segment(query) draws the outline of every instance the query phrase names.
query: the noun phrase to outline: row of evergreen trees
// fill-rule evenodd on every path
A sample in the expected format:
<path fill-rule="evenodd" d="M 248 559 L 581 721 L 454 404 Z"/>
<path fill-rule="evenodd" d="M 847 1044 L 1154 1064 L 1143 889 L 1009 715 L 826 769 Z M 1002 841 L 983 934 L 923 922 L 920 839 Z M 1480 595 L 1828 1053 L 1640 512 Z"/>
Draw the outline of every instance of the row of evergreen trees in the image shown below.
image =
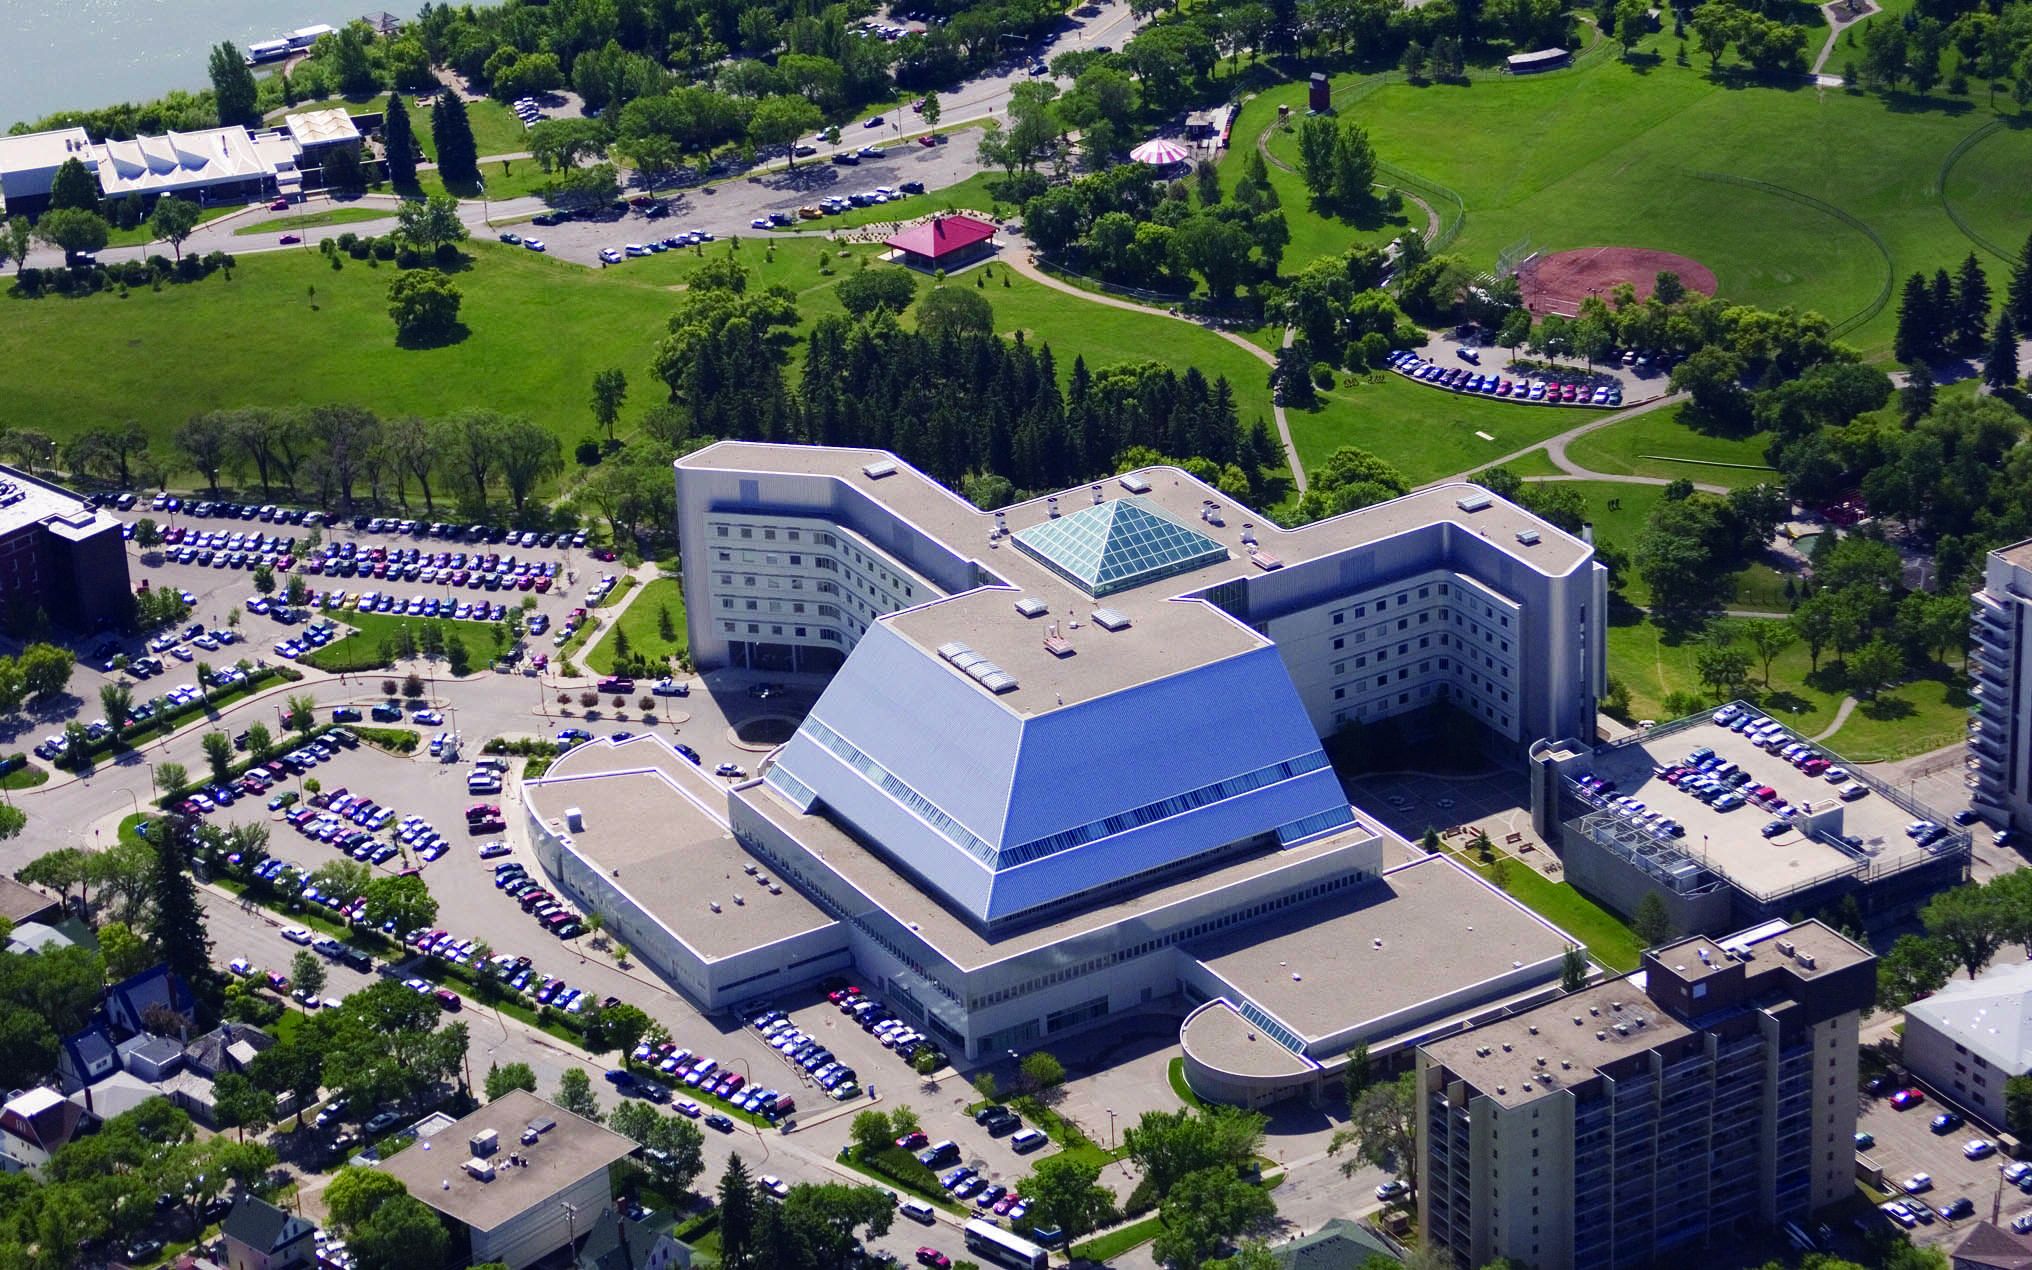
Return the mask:
<path fill-rule="evenodd" d="M 2032 330 L 2032 236 L 2028 239 L 2014 267 L 2001 312 L 1991 322 L 1992 290 L 1978 257 L 1971 251 L 1953 276 L 1943 267 L 1930 280 L 1921 272 L 1912 273 L 1903 285 L 1894 340 L 1894 355 L 1907 366 L 1922 367 L 1950 356 L 1985 355 L 1985 380 L 1996 387 L 2010 386 L 2020 378 L 2017 347 L 2021 335 Z"/>

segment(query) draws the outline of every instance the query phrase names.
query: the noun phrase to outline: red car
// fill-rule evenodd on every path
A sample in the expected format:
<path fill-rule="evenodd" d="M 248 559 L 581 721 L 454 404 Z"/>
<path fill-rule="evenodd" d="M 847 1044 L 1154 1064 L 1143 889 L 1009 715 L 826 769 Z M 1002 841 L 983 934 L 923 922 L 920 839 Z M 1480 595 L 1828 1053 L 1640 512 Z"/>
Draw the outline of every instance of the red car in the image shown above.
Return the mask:
<path fill-rule="evenodd" d="M 296 245 L 302 242 L 301 236 L 297 234 L 285 234 L 280 237 L 279 241 L 280 245 Z"/>
<path fill-rule="evenodd" d="M 935 1270 L 949 1270 L 952 1264 L 950 1258 L 945 1254 L 936 1249 L 929 1247 L 921 1247 L 916 1250 L 916 1261 L 921 1265 L 935 1268 Z"/>
<path fill-rule="evenodd" d="M 278 212 L 288 210 L 289 204 L 286 198 L 277 198 L 268 205 L 268 210 Z"/>
<path fill-rule="evenodd" d="M 1898 1091 L 1891 1096 L 1890 1103 L 1896 1109 L 1901 1111 L 1909 1109 L 1924 1102 L 1925 1096 L 1922 1090 L 1915 1088 L 1907 1088 Z"/>
<path fill-rule="evenodd" d="M 894 1140 L 896 1147 L 900 1149 L 913 1151 L 928 1146 L 928 1137 L 922 1130 L 915 1130 Z"/>

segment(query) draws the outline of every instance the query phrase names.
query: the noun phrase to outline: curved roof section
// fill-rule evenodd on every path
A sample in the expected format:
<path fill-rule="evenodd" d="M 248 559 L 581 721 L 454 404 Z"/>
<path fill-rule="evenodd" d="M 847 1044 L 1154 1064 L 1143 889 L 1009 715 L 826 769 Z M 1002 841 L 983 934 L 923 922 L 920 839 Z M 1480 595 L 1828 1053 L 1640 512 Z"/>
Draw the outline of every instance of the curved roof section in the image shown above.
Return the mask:
<path fill-rule="evenodd" d="M 1017 547 L 1096 598 L 1229 559 L 1226 547 L 1166 515 L 1139 495 L 1098 503 L 1025 528 L 1013 535 Z"/>

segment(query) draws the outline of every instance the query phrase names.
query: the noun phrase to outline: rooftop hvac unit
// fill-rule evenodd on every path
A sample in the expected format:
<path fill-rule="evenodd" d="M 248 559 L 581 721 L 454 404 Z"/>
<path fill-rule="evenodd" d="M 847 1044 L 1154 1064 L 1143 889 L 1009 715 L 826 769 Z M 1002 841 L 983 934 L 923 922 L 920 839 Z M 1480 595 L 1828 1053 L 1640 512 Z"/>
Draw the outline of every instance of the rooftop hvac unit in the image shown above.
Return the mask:
<path fill-rule="evenodd" d="M 731 898 L 734 905 L 739 906 L 744 906 L 745 902 L 743 898 L 739 893 L 734 893 Z"/>
<path fill-rule="evenodd" d="M 783 893 L 780 885 L 775 883 L 770 883 L 767 888 L 770 894 L 775 895 L 780 895 Z"/>
<path fill-rule="evenodd" d="M 1253 548 L 1259 543 L 1252 523 L 1245 522 L 1242 526 L 1240 535 L 1242 543 L 1246 546 Z"/>
<path fill-rule="evenodd" d="M 1060 515 L 1058 504 L 1058 499 L 1056 495 L 1047 497 L 1047 505 L 1049 517 L 1055 519 Z"/>
<path fill-rule="evenodd" d="M 876 480 L 893 475 L 897 472 L 898 466 L 894 461 L 885 459 L 869 463 L 862 468 L 864 476 L 872 480 Z"/>
<path fill-rule="evenodd" d="M 1781 954 L 1788 957 L 1793 955 L 1795 951 L 1795 944 L 1790 940 L 1781 939 L 1776 942 L 1776 946 Z"/>
<path fill-rule="evenodd" d="M 573 832 L 582 832 L 584 828 L 583 815 L 582 809 L 575 807 L 568 807 L 565 811 L 565 817 L 567 828 Z"/>
<path fill-rule="evenodd" d="M 472 1156 L 482 1158 L 490 1156 L 498 1149 L 499 1141 L 498 1131 L 491 1129 L 485 1129 L 473 1134 L 468 1142 Z"/>
<path fill-rule="evenodd" d="M 751 863 L 743 865 L 743 871 L 751 876 L 757 873 L 757 866 Z"/>
<path fill-rule="evenodd" d="M 1796 961 L 1802 968 L 1811 970 L 1816 968 L 1816 959 L 1812 954 L 1802 951 L 1796 954 Z"/>
<path fill-rule="evenodd" d="M 1074 655 L 1075 650 L 1071 642 L 1062 636 L 1056 635 L 1047 635 L 1043 641 L 1044 648 L 1054 656 L 1062 659 Z"/>
<path fill-rule="evenodd" d="M 988 690 L 998 695 L 1015 690 L 1019 685 L 1018 680 L 1005 671 L 997 670 L 980 681 Z"/>
<path fill-rule="evenodd" d="M 495 1175 L 495 1170 L 493 1164 L 487 1160 L 476 1158 L 470 1158 L 464 1164 L 465 1171 L 474 1178 L 486 1182 L 492 1181 Z"/>
<path fill-rule="evenodd" d="M 1208 499 L 1203 505 L 1202 512 L 1202 519 L 1212 525 L 1219 527 L 1224 525 L 1222 509 L 1218 503 Z"/>
<path fill-rule="evenodd" d="M 1035 597 L 1026 596 L 1019 599 L 1015 602 L 1014 607 L 1019 614 L 1027 618 L 1034 618 L 1043 616 L 1050 611 L 1048 603 Z"/>
<path fill-rule="evenodd" d="M 964 673 L 971 673 L 977 667 L 990 664 L 987 659 L 969 649 L 961 652 L 949 659 L 953 666 Z"/>
<path fill-rule="evenodd" d="M 1526 546 L 1536 545 L 1540 540 L 1540 535 L 1536 529 L 1527 529 L 1518 532 L 1515 537 L 1519 543 Z"/>
<path fill-rule="evenodd" d="M 1112 632 L 1116 632 L 1127 629 L 1132 625 L 1131 619 L 1125 614 L 1110 608 L 1100 608 L 1092 611 L 1091 617 L 1094 624 Z"/>
<path fill-rule="evenodd" d="M 1485 491 L 1479 490 L 1458 499 L 1456 504 L 1459 510 L 1469 513 L 1475 513 L 1486 509 L 1492 505 L 1493 500 L 1491 495 Z"/>
<path fill-rule="evenodd" d="M 1259 549 L 1251 552 L 1249 558 L 1256 567 L 1265 571 L 1273 571 L 1282 567 L 1282 562 L 1280 558 L 1273 554 Z"/>
<path fill-rule="evenodd" d="M 1137 473 L 1128 473 L 1118 478 L 1118 482 L 1124 489 L 1133 494 L 1148 494 L 1152 488 L 1149 481 Z"/>
<path fill-rule="evenodd" d="M 722 912 L 722 908 L 718 901 L 709 901 L 709 908 L 711 912 L 717 914 Z"/>
<path fill-rule="evenodd" d="M 950 661 L 963 654 L 972 653 L 970 647 L 963 643 L 954 641 L 942 644 L 936 649 L 937 655 L 942 659 Z"/>

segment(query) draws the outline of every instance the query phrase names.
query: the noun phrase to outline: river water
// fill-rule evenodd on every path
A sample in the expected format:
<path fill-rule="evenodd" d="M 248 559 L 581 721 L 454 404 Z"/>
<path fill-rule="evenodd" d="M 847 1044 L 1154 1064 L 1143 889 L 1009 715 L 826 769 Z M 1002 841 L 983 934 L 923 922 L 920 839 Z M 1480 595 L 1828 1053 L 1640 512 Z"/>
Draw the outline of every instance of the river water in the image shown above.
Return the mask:
<path fill-rule="evenodd" d="M 91 107 L 152 98 L 174 88 L 198 89 L 208 85 L 207 62 L 210 47 L 224 39 L 241 46 L 321 21 L 333 25 L 385 7 L 406 18 L 416 6 L 336 0 L 0 0 L 0 132 L 15 122 L 37 119 L 58 109 Z"/>

